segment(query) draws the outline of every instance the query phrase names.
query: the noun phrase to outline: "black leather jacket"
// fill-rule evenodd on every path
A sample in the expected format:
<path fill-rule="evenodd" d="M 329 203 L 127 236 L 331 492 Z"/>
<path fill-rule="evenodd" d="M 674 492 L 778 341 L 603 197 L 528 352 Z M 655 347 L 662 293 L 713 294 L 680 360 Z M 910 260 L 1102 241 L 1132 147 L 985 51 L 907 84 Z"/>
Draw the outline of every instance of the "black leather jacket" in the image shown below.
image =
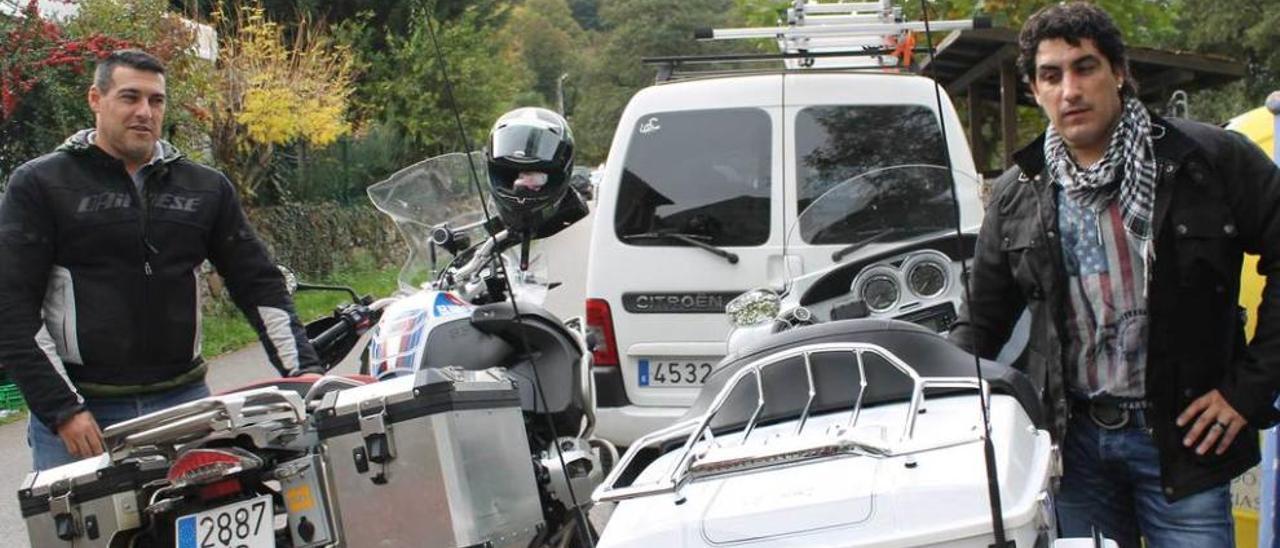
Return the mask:
<path fill-rule="evenodd" d="M 1228 481 L 1259 462 L 1257 429 L 1274 424 L 1280 416 L 1274 406 L 1280 386 L 1280 283 L 1267 283 L 1253 341 L 1245 345 L 1243 311 L 1238 305 L 1243 252 L 1260 255 L 1259 272 L 1265 276 L 1280 273 L 1280 171 L 1260 149 L 1242 136 L 1206 124 L 1153 117 L 1155 150 L 1159 172 L 1154 213 L 1155 253 L 1149 290 L 1149 358 L 1146 370 L 1146 392 L 1154 407 L 1148 414 L 1160 455 L 1164 494 L 1172 501 Z M 971 272 L 971 300 L 964 308 L 950 338 L 983 357 L 993 357 L 1001 348 L 1025 307 L 1033 317 L 1028 349 L 1019 363 L 1041 391 L 1055 438 L 1060 439 L 1070 415 L 1063 369 L 1067 290 L 1058 230 L 1056 189 L 1041 175 L 1044 165 L 1042 136 L 1015 155 L 1016 165 L 997 181 L 980 233 Z M 1189 403 L 1213 389 L 1219 389 L 1230 404 L 1250 421 L 1225 455 L 1198 456 L 1180 443 L 1185 432 L 1173 422 Z"/>
<path fill-rule="evenodd" d="M 21 390 L 34 415 L 52 428 L 83 408 L 83 395 L 111 396 L 159 390 L 202 378 L 204 367 L 200 354 L 199 267 L 208 258 L 223 276 L 234 300 L 258 332 L 272 363 L 281 371 L 318 366 L 318 360 L 296 316 L 282 276 L 246 220 L 230 182 L 218 172 L 188 160 L 163 142 L 164 157 L 148 173 L 141 196 L 122 163 L 88 142 L 87 131 L 72 137 L 57 151 L 22 165 L 11 175 L 0 213 L 0 361 Z"/>

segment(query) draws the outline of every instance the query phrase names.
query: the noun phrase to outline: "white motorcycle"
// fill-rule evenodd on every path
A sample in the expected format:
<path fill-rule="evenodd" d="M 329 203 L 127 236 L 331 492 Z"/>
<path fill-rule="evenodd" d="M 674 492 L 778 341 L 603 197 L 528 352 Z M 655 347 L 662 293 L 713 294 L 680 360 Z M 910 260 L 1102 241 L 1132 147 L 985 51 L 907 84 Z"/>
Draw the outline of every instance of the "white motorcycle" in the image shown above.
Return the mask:
<path fill-rule="evenodd" d="M 676 424 L 638 439 L 594 494 L 596 502 L 618 502 L 598 546 L 632 548 L 659 546 L 937 546 L 987 548 L 999 537 L 1018 547 L 1093 545 L 1094 540 L 1057 540 L 1052 488 L 1060 474 L 1059 456 L 1044 424 L 1037 391 L 1022 373 L 993 361 L 979 362 L 938 334 L 949 326 L 961 301 L 961 265 L 972 252 L 973 234 L 958 237 L 949 217 L 935 218 L 952 207 L 927 200 L 902 203 L 903 196 L 929 196 L 949 202 L 952 173 L 941 166 L 908 165 L 877 170 L 840 183 L 809 205 L 786 236 L 792 241 L 847 243 L 830 267 L 805 275 L 792 275 L 781 292 L 766 288 L 745 293 L 726 307 L 733 324 L 728 356 L 717 365 L 692 408 Z M 885 215 L 897 210 L 898 225 Z M 989 433 L 992 452 L 983 451 Z"/>

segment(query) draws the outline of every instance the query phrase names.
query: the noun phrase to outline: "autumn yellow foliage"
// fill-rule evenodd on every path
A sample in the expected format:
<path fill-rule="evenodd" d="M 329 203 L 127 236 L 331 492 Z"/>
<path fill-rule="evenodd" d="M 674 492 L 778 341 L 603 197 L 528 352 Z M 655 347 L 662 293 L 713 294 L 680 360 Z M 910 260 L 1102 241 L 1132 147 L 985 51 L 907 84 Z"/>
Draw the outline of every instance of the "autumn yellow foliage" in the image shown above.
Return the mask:
<path fill-rule="evenodd" d="M 238 7 L 232 14 L 215 13 L 221 36 L 218 66 L 220 75 L 219 118 L 215 123 L 215 143 L 222 165 L 231 167 L 230 174 L 242 193 L 251 197 L 264 176 L 274 146 L 300 142 L 318 146 L 328 145 L 352 130 L 347 118 L 347 106 L 353 90 L 353 56 L 347 48 L 337 45 L 317 27 L 303 22 L 287 38 L 284 27 L 268 18 L 260 5 Z"/>

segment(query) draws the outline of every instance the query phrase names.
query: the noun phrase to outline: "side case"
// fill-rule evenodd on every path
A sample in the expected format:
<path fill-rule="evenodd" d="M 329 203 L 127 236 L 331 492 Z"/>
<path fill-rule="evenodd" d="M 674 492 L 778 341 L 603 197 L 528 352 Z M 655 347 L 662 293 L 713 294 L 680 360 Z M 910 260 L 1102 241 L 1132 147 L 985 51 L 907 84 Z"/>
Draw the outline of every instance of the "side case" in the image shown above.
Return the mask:
<path fill-rule="evenodd" d="M 141 490 L 143 485 L 164 477 L 169 464 L 161 457 L 136 458 L 120 464 L 111 464 L 110 455 L 102 455 L 43 471 L 29 473 L 18 492 L 19 505 L 26 525 L 31 546 L 42 547 L 94 548 L 111 546 L 141 526 L 142 499 Z"/>
<path fill-rule="evenodd" d="M 415 374 L 328 394 L 314 416 L 330 484 L 330 495 L 345 546 L 405 546 L 437 548 L 527 546 L 544 524 L 517 392 L 502 370 L 466 371 L 455 369 L 422 369 Z"/>

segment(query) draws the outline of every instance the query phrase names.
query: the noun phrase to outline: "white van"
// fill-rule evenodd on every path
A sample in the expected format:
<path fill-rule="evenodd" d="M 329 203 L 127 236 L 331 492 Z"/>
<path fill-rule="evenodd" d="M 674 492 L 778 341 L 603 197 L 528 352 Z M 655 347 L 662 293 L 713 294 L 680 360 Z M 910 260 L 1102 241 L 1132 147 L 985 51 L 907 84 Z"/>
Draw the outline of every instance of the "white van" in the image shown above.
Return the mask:
<path fill-rule="evenodd" d="M 597 199 L 587 277 L 586 321 L 597 342 L 594 367 L 599 435 L 622 445 L 667 424 L 683 413 L 716 363 L 725 355 L 729 324 L 722 312 L 726 303 L 745 290 L 774 284 L 833 264 L 832 254 L 857 243 L 857 255 L 874 259 L 914 233 L 896 227 L 930 226 L 955 230 L 950 185 L 943 185 L 946 195 L 907 196 L 877 211 L 875 203 L 857 217 L 882 223 L 893 231 L 860 226 L 814 238 L 787 233 L 806 206 L 838 183 L 886 167 L 918 164 L 947 166 L 947 149 L 960 198 L 961 226 L 975 235 L 982 215 L 974 163 L 950 98 L 941 94 L 947 144 L 944 148 L 933 81 L 916 75 L 881 72 L 823 72 L 814 70 L 711 77 L 656 84 L 633 96 L 616 129 Z M 881 311 L 892 317 L 907 317 L 905 300 Z M 955 313 L 949 317 L 910 318 L 946 327 Z M 947 285 L 959 286 L 956 273 Z M 943 200 L 945 210 L 929 206 Z"/>

